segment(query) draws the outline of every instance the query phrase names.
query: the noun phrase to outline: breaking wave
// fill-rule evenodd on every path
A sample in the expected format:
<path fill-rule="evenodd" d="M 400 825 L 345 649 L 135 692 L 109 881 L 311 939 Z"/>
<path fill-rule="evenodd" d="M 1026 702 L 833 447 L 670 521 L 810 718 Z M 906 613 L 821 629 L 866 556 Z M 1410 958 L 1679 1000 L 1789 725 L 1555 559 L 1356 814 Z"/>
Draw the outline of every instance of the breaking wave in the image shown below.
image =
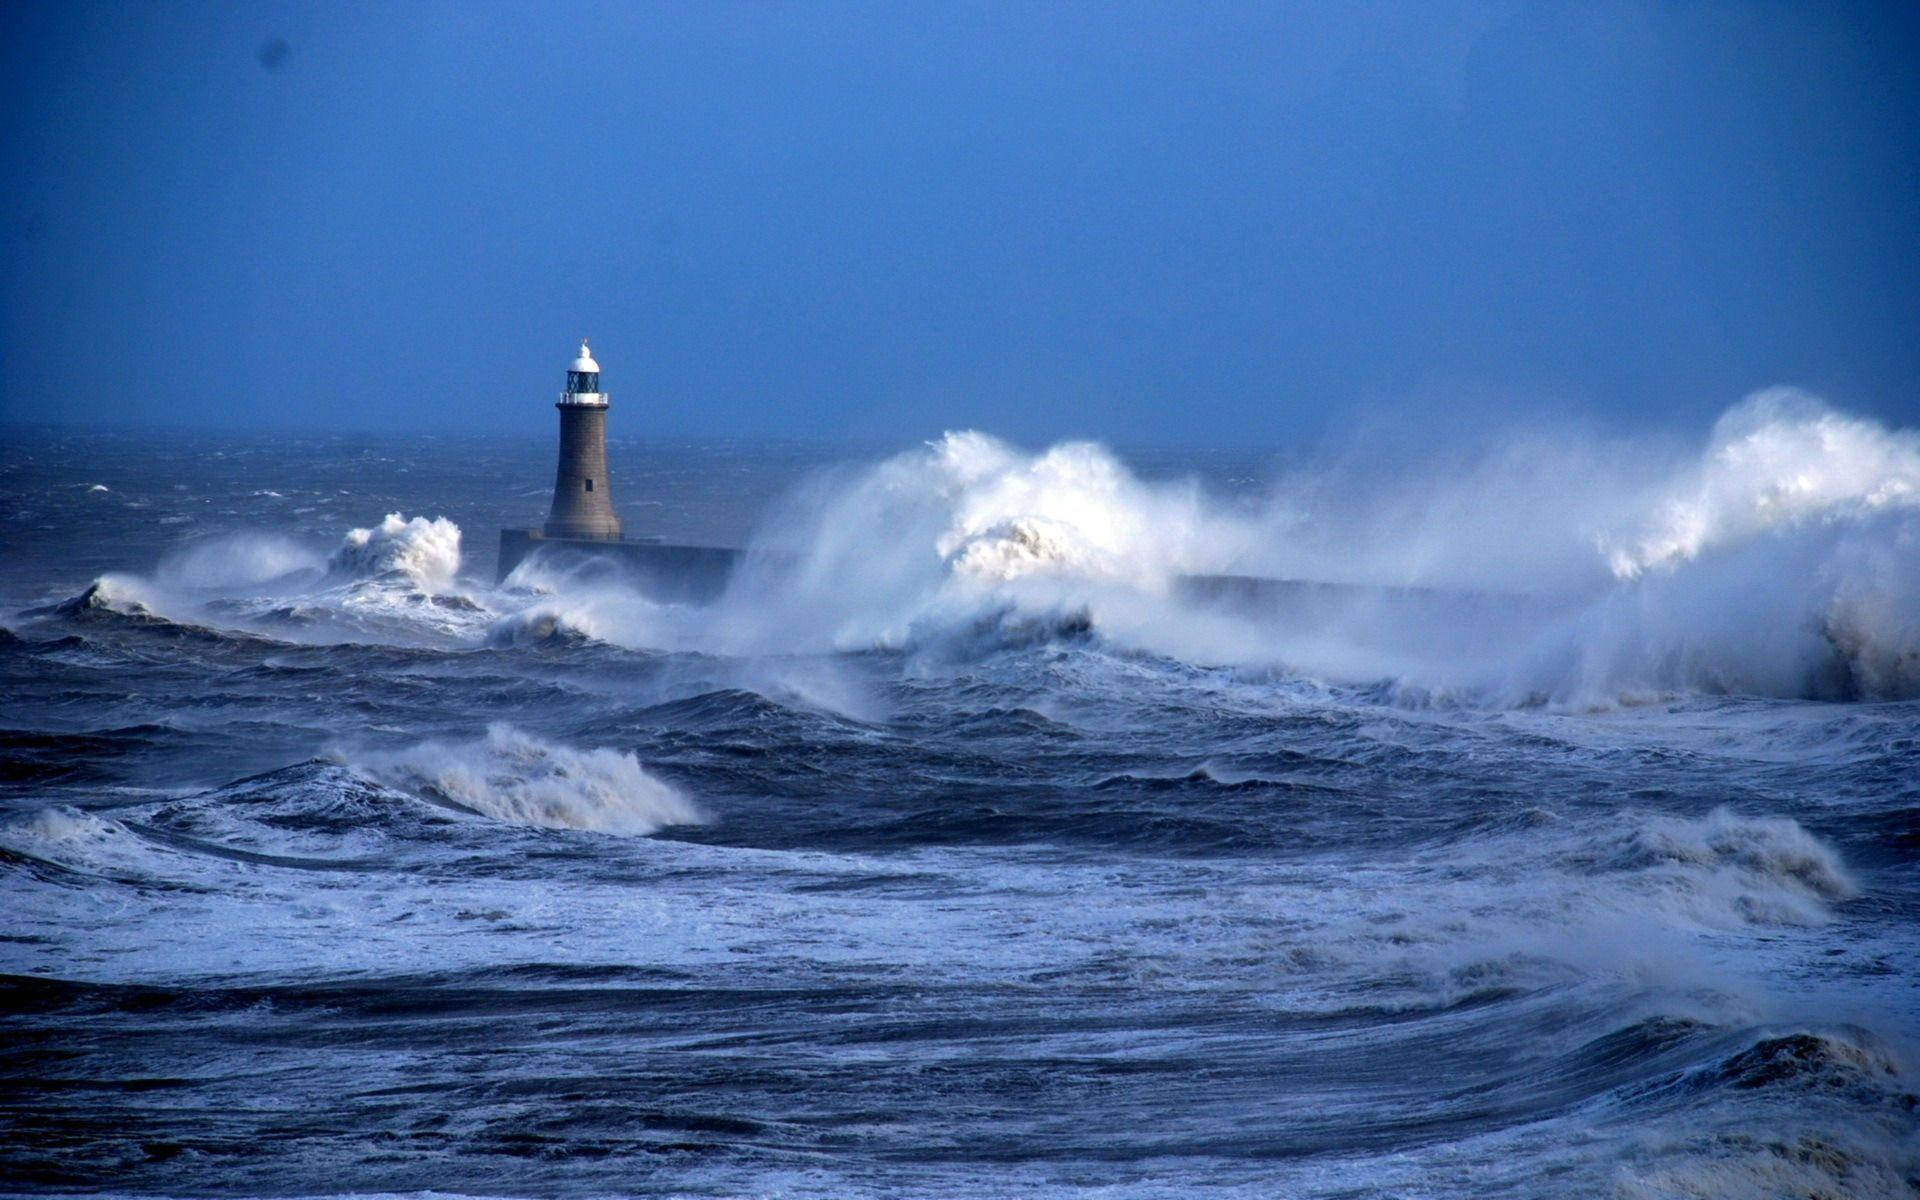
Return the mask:
<path fill-rule="evenodd" d="M 1751 1041 L 1718 1061 L 1708 1061 L 1669 1080 L 1635 1089 L 1643 1100 L 1679 1104 L 1711 1098 L 1716 1091 L 1730 1090 L 1773 1103 L 1771 1120 L 1759 1128 L 1741 1127 L 1695 1105 L 1687 1134 L 1645 1140 L 1618 1178 L 1618 1195 L 1636 1200 L 1675 1196 L 1777 1197 L 1784 1196 L 1911 1197 L 1916 1161 L 1911 1134 L 1915 1098 L 1895 1056 L 1864 1028 L 1844 1026 L 1786 1031 L 1754 1030 Z M 1843 1126 L 1808 1118 L 1823 1104 L 1843 1103 L 1850 1118 Z"/>
<path fill-rule="evenodd" d="M 1395 681 L 1420 694 L 1477 702 L 1591 705 L 1676 690 L 1848 699 L 1920 695 L 1920 437 L 1834 412 L 1803 393 L 1778 389 L 1755 395 L 1726 413 L 1699 454 L 1646 476 L 1642 452 L 1622 451 L 1616 466 L 1583 444 L 1560 449 L 1567 471 L 1540 467 L 1551 451 L 1532 446 L 1524 473 L 1505 450 L 1449 479 L 1281 479 L 1263 507 L 1222 503 L 1193 481 L 1145 482 L 1099 445 L 1070 442 L 1033 455 L 976 432 L 951 433 L 921 449 L 818 481 L 772 516 L 705 638 L 715 648 L 849 650 L 953 644 L 971 628 L 1012 625 L 1006 613 L 1075 613 L 1113 645 L 1200 662 L 1274 665 L 1337 682 Z M 1302 580 L 1314 587 L 1232 589 L 1235 577 Z M 1569 499 L 1564 480 L 1577 464 L 1589 477 L 1580 500 Z M 1186 586 L 1196 579 L 1226 581 L 1210 591 Z"/>
<path fill-rule="evenodd" d="M 560 561 L 536 555 L 520 563 L 502 584 L 501 602 L 522 605 L 491 623 L 486 640 L 493 646 L 547 645 L 600 642 L 640 649 L 665 649 L 697 644 L 689 639 L 684 613 L 636 592 L 631 580 L 618 565 L 590 558 Z"/>
<path fill-rule="evenodd" d="M 1222 500 L 1196 480 L 1145 480 L 1102 446 L 1076 441 L 1029 453 L 978 432 L 957 432 L 885 461 L 824 474 L 774 507 L 724 597 L 704 609 L 655 599 L 605 564 L 524 562 L 500 589 L 461 588 L 461 530 L 450 519 L 389 513 L 378 525 L 350 530 L 329 556 L 273 534 L 208 538 L 169 555 L 151 577 L 108 575 L 58 609 L 72 619 L 107 611 L 129 620 L 167 619 L 311 640 L 336 637 L 522 646 L 586 641 L 747 657 L 891 650 L 948 661 L 1066 641 L 1211 665 L 1273 669 L 1332 684 L 1387 688 L 1404 703 L 1600 707 L 1689 692 L 1849 700 L 1920 696 L 1920 435 L 1837 412 L 1801 392 L 1774 388 L 1729 409 L 1700 448 L 1682 452 L 1540 437 L 1418 470 L 1294 470 L 1257 499 Z"/>
<path fill-rule="evenodd" d="M 1593 869 L 1635 881 L 1639 889 L 1673 900 L 1685 914 L 1708 922 L 1759 925 L 1818 925 L 1831 919 L 1833 906 L 1858 896 L 1858 889 L 1836 854 L 1792 819 L 1740 816 L 1722 808 L 1701 819 L 1649 816 L 1639 818 L 1608 847 L 1603 845 Z"/>
<path fill-rule="evenodd" d="M 1702 822 L 1661 818 L 1626 835 L 1613 863 L 1627 868 L 1652 868 L 1671 864 L 1691 868 L 1736 869 L 1776 886 L 1795 888 L 1823 901 L 1849 900 L 1858 892 L 1833 853 L 1792 820 L 1781 818 L 1741 818 L 1722 808 Z"/>
<path fill-rule="evenodd" d="M 481 636 L 497 614 L 459 584 L 461 530 L 451 520 L 389 514 L 378 526 L 351 529 L 330 556 L 286 537 L 261 532 L 237 532 L 201 539 L 167 553 L 150 575 L 115 573 L 100 576 L 83 591 L 55 605 L 29 610 L 26 615 L 82 622 L 115 621 L 130 625 L 171 625 L 308 642 L 361 641 L 438 644 Z"/>
<path fill-rule="evenodd" d="M 1614 575 L 1634 579 L 1651 569 L 1692 561 L 1711 551 L 1804 524 L 1857 521 L 1885 511 L 1920 510 L 1920 433 L 1888 430 L 1874 422 L 1834 412 L 1809 394 L 1790 388 L 1774 388 L 1755 394 L 1720 418 L 1700 462 L 1673 483 L 1635 535 L 1601 544 Z"/>
<path fill-rule="evenodd" d="M 81 592 L 57 604 L 43 608 L 29 610 L 28 615 L 57 615 L 83 621 L 103 615 L 130 618 L 143 622 L 163 620 L 154 609 L 152 592 L 135 577 L 117 573 L 99 576 Z"/>
<path fill-rule="evenodd" d="M 567 828 L 646 835 L 670 825 L 699 824 L 705 819 L 696 807 L 674 788 L 646 772 L 632 754 L 607 748 L 579 750 L 542 741 L 507 723 L 491 723 L 484 739 L 466 742 L 427 741 L 399 751 L 340 753 L 341 761 L 374 780 L 455 807 L 500 820 L 549 828 Z"/>
<path fill-rule="evenodd" d="M 34 811 L 14 813 L 0 821 L 0 865 L 20 868 L 63 885 L 103 880 L 140 886 L 160 882 L 179 884 L 195 874 L 191 856 L 154 845 L 117 819 L 59 804 Z"/>
<path fill-rule="evenodd" d="M 84 847 L 108 845 L 125 838 L 125 829 L 116 821 L 64 805 L 35 810 L 11 816 L 0 827 L 10 839 L 53 847 Z"/>
<path fill-rule="evenodd" d="M 426 592 L 444 590 L 451 584 L 461 565 L 461 530 L 446 517 L 408 519 L 397 513 L 389 513 L 377 527 L 351 529 L 328 562 L 334 571 L 350 575 L 374 577 L 399 574 Z"/>

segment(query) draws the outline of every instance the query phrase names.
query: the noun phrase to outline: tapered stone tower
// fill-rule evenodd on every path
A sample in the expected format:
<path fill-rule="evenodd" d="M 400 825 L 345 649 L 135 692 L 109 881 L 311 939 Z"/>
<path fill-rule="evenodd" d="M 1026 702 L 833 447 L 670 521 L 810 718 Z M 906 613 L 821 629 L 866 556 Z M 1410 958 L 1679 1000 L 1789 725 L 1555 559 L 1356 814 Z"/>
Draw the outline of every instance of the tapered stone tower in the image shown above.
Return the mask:
<path fill-rule="evenodd" d="M 583 338 L 578 356 L 568 367 L 566 388 L 555 405 L 560 414 L 560 443 L 552 506 L 542 532 L 549 539 L 582 539 L 618 541 L 623 532 L 612 505 L 606 460 L 605 423 L 610 397 L 600 390 L 599 368 Z"/>
<path fill-rule="evenodd" d="M 589 562 L 617 564 L 625 578 L 655 600 L 671 603 L 708 603 L 724 592 L 742 551 L 724 547 L 665 543 L 657 536 L 626 539 L 612 505 L 606 458 L 605 423 L 610 396 L 600 390 L 600 369 L 583 339 L 578 356 L 568 367 L 566 388 L 556 405 L 560 415 L 560 444 L 550 516 L 542 528 L 507 528 L 500 531 L 498 578 L 507 585 L 522 566 L 544 560 L 563 573 Z M 542 586 L 539 576 L 525 580 L 529 586 Z"/>

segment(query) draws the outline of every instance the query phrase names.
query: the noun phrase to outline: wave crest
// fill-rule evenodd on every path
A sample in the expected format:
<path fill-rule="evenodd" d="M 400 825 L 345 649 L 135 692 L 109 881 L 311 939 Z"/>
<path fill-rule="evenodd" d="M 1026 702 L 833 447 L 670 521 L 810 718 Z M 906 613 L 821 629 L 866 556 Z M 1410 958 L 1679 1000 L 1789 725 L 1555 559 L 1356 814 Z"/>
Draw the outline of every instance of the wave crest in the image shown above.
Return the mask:
<path fill-rule="evenodd" d="M 521 824 L 646 835 L 670 825 L 703 823 L 701 811 L 674 788 L 646 772 L 633 754 L 607 748 L 579 750 L 542 741 L 508 724 L 493 723 L 484 739 L 460 743 L 428 741 L 400 751 L 344 754 L 346 764 L 376 781 L 486 816 Z"/>
<path fill-rule="evenodd" d="M 1817 399 L 1793 388 L 1774 388 L 1754 394 L 1720 417 L 1701 462 L 1673 485 L 1638 534 L 1622 543 L 1602 543 L 1612 571 L 1619 578 L 1634 578 L 1653 568 L 1694 560 L 1711 549 L 1745 541 L 1763 533 L 1813 521 L 1855 519 L 1890 509 L 1920 509 L 1920 433 L 1888 430 L 1877 423 L 1835 412 Z"/>
<path fill-rule="evenodd" d="M 1742 817 L 1722 807 L 1700 820 L 1652 817 L 1621 837 L 1604 863 L 1606 868 L 1669 881 L 1688 892 L 1724 902 L 1726 911 L 1750 924 L 1819 924 L 1830 917 L 1829 905 L 1855 898 L 1859 890 L 1835 853 L 1790 818 Z M 1711 902 L 1706 912 L 1721 907 Z"/>
<path fill-rule="evenodd" d="M 130 576 L 110 573 L 98 577 L 78 594 L 47 608 L 30 610 L 30 615 L 58 614 L 65 617 L 83 620 L 102 613 L 143 622 L 158 622 L 166 620 L 153 608 L 151 595 L 138 579 Z"/>
<path fill-rule="evenodd" d="M 437 591 L 449 587 L 461 564 L 461 532 L 458 526 L 444 517 L 407 519 L 398 513 L 389 513 L 378 526 L 350 530 L 329 561 L 330 569 L 343 574 L 366 577 L 400 574 L 425 591 Z"/>

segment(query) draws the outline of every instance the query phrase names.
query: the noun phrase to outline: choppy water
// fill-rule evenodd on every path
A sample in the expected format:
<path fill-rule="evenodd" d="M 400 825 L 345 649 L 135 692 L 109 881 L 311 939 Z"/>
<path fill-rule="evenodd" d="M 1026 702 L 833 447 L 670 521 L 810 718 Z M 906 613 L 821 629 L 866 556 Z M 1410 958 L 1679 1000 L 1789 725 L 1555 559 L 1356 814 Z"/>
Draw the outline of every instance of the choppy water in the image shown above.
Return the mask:
<path fill-rule="evenodd" d="M 8 521 L 0 568 L 0 1179 L 7 1188 L 177 1195 L 435 1191 L 496 1195 L 1909 1196 L 1920 1173 L 1913 1035 L 1920 1026 L 1920 708 L 1911 435 L 1851 427 L 1872 453 L 1763 422 L 1754 450 L 1747 413 L 1686 471 L 1614 490 L 1634 519 L 1553 536 L 1516 508 L 1506 555 L 1468 545 L 1485 503 L 1449 532 L 1377 502 L 1369 541 L 1256 460 L 1194 455 L 1133 470 L 1089 446 L 1025 456 L 976 437 L 822 474 L 846 453 L 805 447 L 615 445 L 614 493 L 632 531 L 727 543 L 758 527 L 767 555 L 717 610 L 654 605 L 607 573 L 528 570 L 493 584 L 493 532 L 543 513 L 551 448 L 534 441 L 63 437 L 18 430 L 0 454 Z M 1213 569 L 1324 576 L 1346 564 L 1344 580 L 1422 589 L 1269 614 L 1213 611 L 1175 599 L 1169 574 Z M 1725 473 L 1782 466 L 1787 474 L 1736 487 Z"/>

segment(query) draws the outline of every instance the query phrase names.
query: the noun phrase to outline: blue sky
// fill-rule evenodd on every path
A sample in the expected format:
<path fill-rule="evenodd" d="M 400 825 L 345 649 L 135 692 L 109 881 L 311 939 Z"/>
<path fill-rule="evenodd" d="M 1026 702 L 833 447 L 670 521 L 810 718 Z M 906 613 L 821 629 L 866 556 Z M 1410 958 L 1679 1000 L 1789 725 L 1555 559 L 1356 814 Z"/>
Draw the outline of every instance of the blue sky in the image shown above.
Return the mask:
<path fill-rule="evenodd" d="M 1390 415 L 1438 431 L 1547 413 L 1628 426 L 1699 427 L 1750 389 L 1789 381 L 1898 424 L 1920 424 L 1920 9 L 1912 5 L 923 3 L 9 5 L 1 12 L 0 417 L 83 423 L 543 431 L 574 338 L 593 336 L 623 435 L 838 436 L 895 441 L 970 426 L 1029 441 L 1082 434 L 1132 443 L 1276 445 Z"/>

